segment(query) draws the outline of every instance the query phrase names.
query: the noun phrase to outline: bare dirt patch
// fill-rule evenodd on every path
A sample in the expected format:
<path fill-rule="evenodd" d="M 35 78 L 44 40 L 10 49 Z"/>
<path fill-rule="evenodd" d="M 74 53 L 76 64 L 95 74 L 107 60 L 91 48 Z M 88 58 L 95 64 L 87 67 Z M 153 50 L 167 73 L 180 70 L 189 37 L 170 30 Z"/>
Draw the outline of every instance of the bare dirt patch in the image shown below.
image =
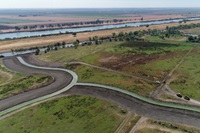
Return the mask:
<path fill-rule="evenodd" d="M 120 59 L 115 55 L 111 55 L 110 57 L 110 54 L 106 53 L 102 54 L 101 53 L 101 57 L 98 61 L 101 63 L 107 63 L 116 62 Z"/>
<path fill-rule="evenodd" d="M 153 54 L 149 55 L 145 54 L 133 55 L 116 55 L 118 54 L 110 56 L 109 55 L 108 53 L 107 57 L 105 53 L 103 53 L 103 54 L 99 60 L 99 62 L 100 62 L 102 66 L 107 67 L 114 69 L 120 70 L 121 69 L 125 66 L 123 65 L 129 65 L 134 66 L 143 64 L 147 64 L 147 63 L 157 59 L 162 60 L 170 58 L 176 56 L 179 52 L 175 53 L 168 53 L 163 55 L 159 54 Z"/>

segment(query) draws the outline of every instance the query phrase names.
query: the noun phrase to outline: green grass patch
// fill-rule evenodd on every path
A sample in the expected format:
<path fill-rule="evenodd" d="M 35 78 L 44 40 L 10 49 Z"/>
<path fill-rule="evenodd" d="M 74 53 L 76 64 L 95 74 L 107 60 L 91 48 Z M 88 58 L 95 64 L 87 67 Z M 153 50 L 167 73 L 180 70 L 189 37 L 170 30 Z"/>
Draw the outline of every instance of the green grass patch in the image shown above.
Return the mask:
<path fill-rule="evenodd" d="M 173 35 L 175 36 L 169 36 L 171 37 L 167 38 L 166 37 L 163 39 L 158 36 L 147 36 L 145 37 L 145 41 L 153 42 L 156 43 L 154 42 L 159 43 L 163 43 L 178 44 L 190 44 L 185 41 L 187 41 L 187 37 L 178 35 Z"/>
<path fill-rule="evenodd" d="M 51 51 L 45 54 L 42 54 L 38 56 L 39 59 L 49 62 L 54 62 L 52 61 L 61 62 L 65 62 L 73 60 L 77 60 L 88 55 L 96 53 L 105 49 L 109 47 L 111 47 L 118 44 L 119 43 L 102 43 L 104 44 L 96 45 L 84 46 L 80 46 L 76 49 L 74 48 L 70 48 L 60 49 L 56 51 Z"/>
<path fill-rule="evenodd" d="M 200 83 L 199 79 L 200 75 L 200 70 L 199 66 L 200 64 L 199 60 L 200 56 L 200 48 L 198 47 L 196 47 L 192 52 L 191 54 L 186 57 L 184 61 L 181 65 L 175 72 L 173 76 L 174 76 L 173 80 L 170 85 L 170 86 L 175 92 L 180 93 L 185 96 L 187 96 L 195 99 L 200 100 Z"/>
<path fill-rule="evenodd" d="M 122 114 L 121 111 L 122 109 L 114 104 L 105 101 L 90 97 L 82 96 L 70 96 L 68 97 L 62 98 L 43 103 L 39 105 L 22 111 L 6 119 L 0 121 L 0 132 L 5 133 L 40 133 L 44 132 L 49 133 L 56 133 L 54 132 L 63 133 L 110 133 L 114 132 L 123 120 L 127 114 Z"/>
<path fill-rule="evenodd" d="M 98 61 L 99 58 L 100 60 L 100 53 L 94 53 L 96 54 L 89 55 L 79 59 L 79 61 L 84 62 L 91 64 L 94 64 L 99 66 L 100 64 Z"/>
<path fill-rule="evenodd" d="M 121 44 L 114 47 L 112 47 L 105 50 L 108 52 L 123 54 L 136 54 L 134 55 L 141 54 L 149 54 L 147 55 L 154 54 L 163 54 L 175 51 L 181 51 L 190 49 L 191 47 L 190 45 L 172 44 L 168 43 L 150 42 L 141 42 L 134 41 L 130 42 L 125 42 Z"/>
<path fill-rule="evenodd" d="M 3 82 L 4 84 L 8 79 L 9 81 L 9 77 L 6 75 L 0 72 L 0 86 Z"/>
<path fill-rule="evenodd" d="M 126 76 L 103 70 L 102 70 L 88 66 L 80 65 L 78 66 L 77 66 L 72 70 L 74 71 L 78 74 L 79 80 L 79 82 L 86 82 L 102 84 L 113 86 L 130 91 L 141 95 L 150 95 L 148 94 L 156 88 L 155 84 L 149 83 Z"/>
<path fill-rule="evenodd" d="M 131 73 L 135 74 L 134 73 L 139 76 L 143 76 L 144 75 L 145 77 L 149 77 L 151 79 L 157 80 L 161 80 L 176 66 L 184 55 L 183 56 L 183 53 L 181 57 L 181 53 L 180 55 L 169 58 L 164 59 L 160 59 L 154 60 L 142 65 L 138 65 L 134 67 L 136 69 Z M 129 71 L 131 70 L 129 67 L 128 69 L 130 69 Z"/>
<path fill-rule="evenodd" d="M 35 76 L 31 76 L 17 80 L 13 81 L 8 84 L 0 86 L 0 99 L 6 98 L 16 94 L 30 90 L 30 89 L 34 89 L 46 84 L 52 80 L 53 79 L 49 76 L 39 75 L 33 75 Z"/>

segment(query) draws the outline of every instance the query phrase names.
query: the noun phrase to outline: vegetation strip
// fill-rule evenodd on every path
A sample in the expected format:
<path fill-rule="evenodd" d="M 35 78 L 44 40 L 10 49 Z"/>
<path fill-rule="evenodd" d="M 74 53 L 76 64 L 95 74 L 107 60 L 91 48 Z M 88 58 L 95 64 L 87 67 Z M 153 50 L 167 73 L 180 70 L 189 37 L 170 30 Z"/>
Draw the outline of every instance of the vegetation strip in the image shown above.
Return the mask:
<path fill-rule="evenodd" d="M 133 97 L 140 100 L 145 102 L 151 104 L 159 106 L 174 108 L 180 109 L 193 111 L 198 112 L 200 113 L 200 109 L 198 108 L 186 106 L 175 104 L 171 103 L 167 103 L 156 101 L 152 99 L 147 98 L 136 94 L 125 90 L 120 89 L 120 88 L 109 86 L 96 84 L 88 83 L 76 83 L 76 85 L 86 86 L 99 87 L 108 89 L 120 92 Z"/>

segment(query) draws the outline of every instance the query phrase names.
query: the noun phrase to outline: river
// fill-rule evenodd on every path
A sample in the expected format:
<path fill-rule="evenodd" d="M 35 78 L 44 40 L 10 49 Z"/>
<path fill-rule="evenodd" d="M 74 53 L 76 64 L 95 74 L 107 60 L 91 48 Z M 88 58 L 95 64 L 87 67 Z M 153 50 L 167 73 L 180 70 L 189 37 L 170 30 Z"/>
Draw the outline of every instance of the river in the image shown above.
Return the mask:
<path fill-rule="evenodd" d="M 142 22 L 138 22 L 122 24 L 111 25 L 95 26 L 88 27 L 74 28 L 59 29 L 53 30 L 35 31 L 23 32 L 5 33 L 0 34 L 0 39 L 15 38 L 31 37 L 36 36 L 49 35 L 62 33 L 71 32 L 76 32 L 93 31 L 109 29 L 117 28 L 128 27 L 135 27 L 149 25 L 164 24 L 177 22 L 185 20 L 191 20 L 189 21 L 196 20 L 200 20 L 200 17 L 195 17 L 197 18 L 189 18 L 181 19 L 163 20 L 154 21 Z"/>

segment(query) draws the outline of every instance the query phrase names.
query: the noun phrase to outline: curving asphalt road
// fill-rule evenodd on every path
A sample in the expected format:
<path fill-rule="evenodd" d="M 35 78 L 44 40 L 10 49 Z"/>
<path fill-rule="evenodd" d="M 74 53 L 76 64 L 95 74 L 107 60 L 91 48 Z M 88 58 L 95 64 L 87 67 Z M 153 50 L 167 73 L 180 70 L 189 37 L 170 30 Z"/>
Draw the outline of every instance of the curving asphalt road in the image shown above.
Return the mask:
<path fill-rule="evenodd" d="M 200 127 L 200 108 L 191 107 L 175 104 L 158 102 L 135 94 L 118 88 L 103 85 L 84 83 L 76 83 L 78 78 L 76 74 L 72 71 L 59 68 L 48 68 L 53 66 L 40 62 L 31 58 L 30 56 L 25 56 L 23 61 L 22 57 L 15 58 L 17 57 L 12 57 L 4 59 L 4 64 L 9 68 L 16 71 L 31 74 L 36 73 L 40 73 L 49 75 L 55 78 L 55 82 L 48 86 L 38 89 L 23 93 L 0 101 L 0 116 L 20 108 L 39 101 L 58 95 L 62 93 L 74 94 L 87 95 L 96 97 L 111 101 L 116 103 L 127 109 L 137 113 L 143 116 L 155 119 L 178 123 L 185 124 L 197 127 Z M 30 62 L 35 65 L 29 64 L 25 62 Z M 40 67 L 46 65 L 50 66 L 48 67 Z M 34 66 L 38 63 L 41 66 Z"/>
<path fill-rule="evenodd" d="M 179 109 L 162 106 L 160 106 L 146 102 L 140 100 L 132 96 L 123 93 L 119 93 L 119 92 L 112 89 L 108 89 L 103 87 L 99 87 L 95 85 L 91 86 L 90 86 L 86 84 L 83 86 L 83 84 L 78 84 L 73 87 L 73 88 L 66 92 L 65 93 L 65 94 L 76 95 L 83 95 L 90 96 L 98 98 L 115 103 L 128 110 L 138 114 L 145 117 L 163 121 L 166 121 L 174 123 L 184 124 L 192 126 L 199 128 L 200 126 L 200 113 L 192 111 Z"/>
<path fill-rule="evenodd" d="M 29 74 L 43 74 L 52 76 L 55 79 L 53 83 L 47 86 L 33 90 L 26 92 L 10 97 L 6 99 L 0 100 L 0 116 L 9 112 L 16 110 L 16 109 L 33 103 L 52 97 L 70 89 L 77 81 L 78 79 L 77 75 L 73 72 L 72 71 L 59 68 L 51 68 L 37 67 L 33 65 L 31 65 L 25 62 L 24 61 L 21 57 L 9 57 L 11 58 L 7 58 L 3 61 L 6 67 L 15 71 L 16 71 Z"/>

